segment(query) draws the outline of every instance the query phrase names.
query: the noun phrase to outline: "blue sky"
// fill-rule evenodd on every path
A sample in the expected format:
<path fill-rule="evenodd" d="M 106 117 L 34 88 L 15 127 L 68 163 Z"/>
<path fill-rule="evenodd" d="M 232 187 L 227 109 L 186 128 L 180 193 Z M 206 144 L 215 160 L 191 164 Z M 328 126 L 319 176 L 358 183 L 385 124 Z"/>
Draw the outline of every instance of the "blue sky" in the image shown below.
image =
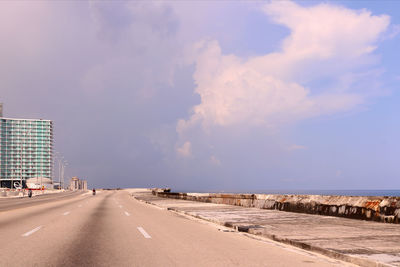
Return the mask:
<path fill-rule="evenodd" d="M 8 117 L 47 118 L 55 121 L 55 147 L 69 162 L 67 175 L 85 178 L 95 187 L 170 187 L 176 190 L 203 191 L 254 191 L 280 189 L 400 189 L 400 183 L 400 118 L 400 67 L 400 1 L 276 1 L 254 2 L 218 1 L 194 2 L 164 1 L 150 2 L 64 1 L 60 2 L 40 1 L 1 1 L 0 6 L 0 36 L 2 45 L 0 51 L 0 101 L 4 103 L 4 115 Z"/>

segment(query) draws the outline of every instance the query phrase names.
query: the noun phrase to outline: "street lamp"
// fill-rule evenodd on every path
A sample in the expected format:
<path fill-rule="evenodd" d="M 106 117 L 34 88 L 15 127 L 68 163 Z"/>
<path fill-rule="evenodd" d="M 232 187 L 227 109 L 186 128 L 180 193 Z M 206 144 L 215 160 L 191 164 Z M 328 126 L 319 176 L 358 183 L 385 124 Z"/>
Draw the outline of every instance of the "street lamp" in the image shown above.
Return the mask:
<path fill-rule="evenodd" d="M 62 182 L 64 190 L 65 188 L 64 174 L 65 172 L 66 166 L 68 166 L 68 162 L 66 161 L 64 161 L 62 167 Z"/>
<path fill-rule="evenodd" d="M 56 161 L 57 159 L 58 165 L 58 169 L 59 185 L 59 189 L 61 189 L 61 168 L 62 168 L 61 166 L 62 162 L 64 159 L 64 157 L 58 152 L 56 152 L 55 157 Z"/>
<path fill-rule="evenodd" d="M 21 138 L 21 145 L 20 162 L 20 185 L 21 189 L 23 188 L 23 184 L 22 171 L 23 167 L 25 167 L 23 163 L 23 153 L 25 152 L 24 145 L 26 137 L 31 133 L 32 129 L 28 129 L 30 130 L 26 132 L 24 136 L 24 138 Z M 20 136 L 22 137 L 22 135 Z"/>
<path fill-rule="evenodd" d="M 58 164 L 58 169 L 59 185 L 59 189 L 61 189 L 66 186 L 65 185 L 64 176 L 66 167 L 69 164 L 67 160 L 65 160 L 63 156 L 58 152 L 56 152 L 55 155 L 55 160 L 57 160 Z"/>
<path fill-rule="evenodd" d="M 56 179 L 56 165 L 58 158 L 60 155 L 58 151 L 55 151 L 54 156 L 52 160 L 53 160 L 52 165 L 53 163 L 52 174 L 52 179 L 55 183 Z"/>

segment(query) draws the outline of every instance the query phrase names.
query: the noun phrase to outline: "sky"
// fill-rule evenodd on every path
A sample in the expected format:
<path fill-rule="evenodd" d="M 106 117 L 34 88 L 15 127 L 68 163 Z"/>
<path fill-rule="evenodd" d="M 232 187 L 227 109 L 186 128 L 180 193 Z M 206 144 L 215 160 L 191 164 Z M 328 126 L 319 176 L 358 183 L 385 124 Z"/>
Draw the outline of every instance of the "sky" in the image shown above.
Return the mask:
<path fill-rule="evenodd" d="M 169 187 L 176 191 L 209 191 L 316 190 L 343 190 L 400 189 L 400 52 L 400 1 L 142 1 L 0 1 L 0 100 L 4 105 L 4 117 L 50 119 L 54 121 L 55 149 L 69 162 L 65 176 L 77 176 L 88 181 L 90 187 Z"/>

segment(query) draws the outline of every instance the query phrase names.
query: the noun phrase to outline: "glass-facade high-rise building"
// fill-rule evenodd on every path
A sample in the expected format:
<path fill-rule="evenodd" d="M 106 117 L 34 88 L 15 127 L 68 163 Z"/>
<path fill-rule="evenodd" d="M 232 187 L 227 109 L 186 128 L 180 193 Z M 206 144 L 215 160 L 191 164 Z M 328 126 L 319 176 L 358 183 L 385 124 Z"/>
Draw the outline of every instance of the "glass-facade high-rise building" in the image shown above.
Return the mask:
<path fill-rule="evenodd" d="M 51 120 L 33 119 L 17 119 L 0 117 L 0 182 L 1 187 L 15 188 L 19 186 L 21 182 L 25 186 L 26 179 L 31 178 L 52 178 L 53 146 L 53 124 Z"/>

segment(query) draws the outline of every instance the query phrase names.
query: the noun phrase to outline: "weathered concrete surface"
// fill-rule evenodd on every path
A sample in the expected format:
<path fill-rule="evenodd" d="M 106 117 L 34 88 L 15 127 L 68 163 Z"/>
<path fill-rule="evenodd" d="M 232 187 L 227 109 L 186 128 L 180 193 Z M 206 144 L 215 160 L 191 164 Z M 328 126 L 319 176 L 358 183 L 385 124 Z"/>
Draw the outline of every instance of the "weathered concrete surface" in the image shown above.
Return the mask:
<path fill-rule="evenodd" d="M 19 198 L 28 197 L 28 190 L 26 189 L 22 190 L 8 189 L 1 188 L 0 191 L 0 199 L 3 198 Z M 45 190 L 32 190 L 32 196 L 39 196 L 47 194 L 55 194 L 64 192 L 67 191 L 63 189 L 61 190 L 51 189 L 47 189 Z"/>
<path fill-rule="evenodd" d="M 345 196 L 304 195 L 285 195 L 263 194 L 230 194 L 208 193 L 177 193 L 165 192 L 159 189 L 155 189 L 152 193 L 160 197 L 197 201 L 210 203 L 234 205 L 239 206 L 260 208 L 314 214 L 342 217 L 355 219 L 370 220 L 391 223 L 400 223 L 400 197 L 387 197 Z"/>
<path fill-rule="evenodd" d="M 238 230 L 258 235 L 289 244 L 363 266 L 400 266 L 400 224 L 385 224 L 369 221 L 352 220 L 344 218 L 279 211 L 220 204 L 189 201 L 185 200 L 161 198 L 154 195 L 150 192 L 132 192 L 133 197 L 166 209 L 172 210 L 234 228 Z"/>

